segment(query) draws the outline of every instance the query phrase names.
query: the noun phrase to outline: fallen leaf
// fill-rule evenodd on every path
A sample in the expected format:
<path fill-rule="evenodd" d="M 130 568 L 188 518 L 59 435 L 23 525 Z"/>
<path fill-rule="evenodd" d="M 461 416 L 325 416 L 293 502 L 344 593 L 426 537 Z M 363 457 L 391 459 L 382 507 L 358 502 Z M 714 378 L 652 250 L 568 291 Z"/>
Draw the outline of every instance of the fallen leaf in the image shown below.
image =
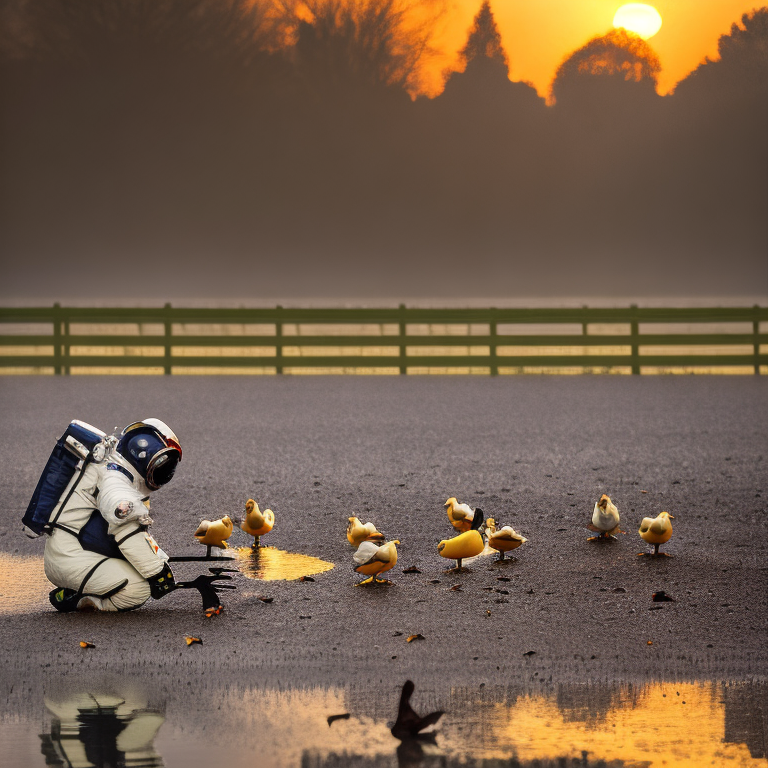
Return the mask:
<path fill-rule="evenodd" d="M 438 584 L 442 582 L 438 579 L 433 579 L 427 583 Z"/>
<path fill-rule="evenodd" d="M 502 594 L 508 595 L 509 593 L 509 591 L 504 589 L 500 589 L 498 588 L 494 590 L 496 591 L 495 592 Z"/>
<path fill-rule="evenodd" d="M 653 602 L 675 602 L 675 599 L 671 596 L 667 594 L 664 590 L 660 590 L 653 593 L 652 598 Z"/>
<path fill-rule="evenodd" d="M 652 611 L 655 610 L 662 610 L 663 608 L 663 606 L 659 605 L 655 605 L 648 608 Z"/>
<path fill-rule="evenodd" d="M 528 651 L 523 653 L 524 656 L 531 656 L 536 654 L 536 652 L 534 651 Z"/>
<path fill-rule="evenodd" d="M 491 616 L 491 612 L 490 610 L 486 610 L 486 614 L 487 616 Z"/>
<path fill-rule="evenodd" d="M 650 493 L 646 490 L 641 490 L 640 492 L 643 494 L 645 494 Z"/>
<path fill-rule="evenodd" d="M 310 615 L 299 615 L 299 619 L 310 619 L 313 617 Z"/>
<path fill-rule="evenodd" d="M 419 633 L 408 636 L 406 640 L 409 644 L 410 643 L 416 640 L 421 640 L 425 639 L 423 635 Z"/>
<path fill-rule="evenodd" d="M 86 648 L 96 648 L 95 644 L 87 641 L 80 641 L 80 647 L 85 649 Z"/>
<path fill-rule="evenodd" d="M 185 639 L 188 646 L 189 646 L 193 644 L 203 644 L 203 642 L 201 638 L 194 637 L 190 636 L 186 636 Z"/>
<path fill-rule="evenodd" d="M 304 582 L 313 582 L 316 580 L 315 579 L 309 576 L 301 576 L 299 580 L 299 581 Z"/>
<path fill-rule="evenodd" d="M 512 580 L 508 577 L 504 576 L 498 576 L 500 577 L 496 577 L 496 580 L 504 582 L 508 582 Z"/>
<path fill-rule="evenodd" d="M 262 602 L 265 603 L 269 603 L 273 602 L 274 598 L 266 596 L 260 595 L 256 597 Z"/>
<path fill-rule="evenodd" d="M 615 587 L 613 591 L 616 593 L 626 593 L 627 590 L 625 588 L 621 587 Z"/>
<path fill-rule="evenodd" d="M 414 565 L 403 569 L 403 573 L 421 573 L 420 569 Z"/>
<path fill-rule="evenodd" d="M 350 713 L 345 713 L 341 714 L 328 716 L 327 720 L 329 727 L 333 724 L 332 723 L 338 720 L 344 720 L 350 718 Z"/>
<path fill-rule="evenodd" d="M 450 587 L 450 591 L 461 591 L 462 589 L 462 585 L 460 584 L 456 584 Z"/>
<path fill-rule="evenodd" d="M 403 632 L 399 631 L 395 631 L 393 634 L 393 636 L 397 637 L 398 636 L 402 636 L 403 634 Z"/>
<path fill-rule="evenodd" d="M 653 645 L 653 641 L 649 640 L 647 642 L 648 647 L 649 646 Z"/>

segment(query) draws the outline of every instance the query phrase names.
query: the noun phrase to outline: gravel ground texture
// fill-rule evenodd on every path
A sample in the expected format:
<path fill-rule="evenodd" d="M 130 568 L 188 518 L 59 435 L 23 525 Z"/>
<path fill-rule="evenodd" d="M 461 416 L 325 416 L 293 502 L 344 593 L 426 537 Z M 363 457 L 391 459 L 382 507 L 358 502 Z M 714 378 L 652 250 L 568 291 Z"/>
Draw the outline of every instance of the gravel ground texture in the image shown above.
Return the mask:
<path fill-rule="evenodd" d="M 195 593 L 181 591 L 127 614 L 56 614 L 44 599 L 17 608 L 0 625 L 5 690 L 23 691 L 47 675 L 155 675 L 168 683 L 200 682 L 200 674 L 288 685 L 335 685 L 368 680 L 447 679 L 456 685 L 505 685 L 661 679 L 765 679 L 766 672 L 768 501 L 768 381 L 760 377 L 692 376 L 270 377 L 0 377 L 2 485 L 0 552 L 13 557 L 42 556 L 43 543 L 22 536 L 20 519 L 55 440 L 72 418 L 110 430 L 146 416 L 162 418 L 179 434 L 185 456 L 172 483 L 152 496 L 153 535 L 169 554 L 201 554 L 192 534 L 200 520 L 240 515 L 249 496 L 276 512 L 276 526 L 262 543 L 336 564 L 310 581 L 258 581 L 235 575 L 236 591 L 223 594 L 224 614 L 205 620 Z M 477 507 L 529 538 L 509 564 L 480 557 L 465 574 L 445 574 L 452 564 L 437 555 L 437 542 L 452 535 L 443 504 L 450 495 Z M 390 586 L 359 587 L 345 530 L 349 515 L 373 521 L 387 537 L 402 541 Z M 676 516 L 667 558 L 637 557 L 647 547 L 636 534 L 641 519 L 666 510 Z M 602 493 L 608 493 L 620 509 L 625 534 L 617 541 L 587 542 L 592 507 Z M 198 563 L 177 565 L 177 579 L 205 571 Z M 184 635 L 205 637 L 204 652 L 184 646 Z M 654 604 L 652 594 L 662 589 L 676 601 Z M 247 537 L 237 529 L 230 543 L 247 547 Z M 26 580 L 25 565 L 4 589 Z M 83 638 L 97 646 L 86 654 L 78 645 Z"/>

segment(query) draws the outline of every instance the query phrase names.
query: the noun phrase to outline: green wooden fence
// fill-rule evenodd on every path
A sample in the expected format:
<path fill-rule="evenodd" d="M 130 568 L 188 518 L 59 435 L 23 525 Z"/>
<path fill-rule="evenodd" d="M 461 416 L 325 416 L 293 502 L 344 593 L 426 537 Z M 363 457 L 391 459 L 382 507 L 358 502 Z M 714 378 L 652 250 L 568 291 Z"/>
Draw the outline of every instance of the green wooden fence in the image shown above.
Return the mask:
<path fill-rule="evenodd" d="M 294 369 L 390 369 L 403 374 L 424 369 L 486 369 L 489 374 L 544 368 L 625 369 L 636 375 L 643 369 L 746 367 L 758 374 L 768 361 L 768 307 L 720 308 L 655 308 L 461 309 L 392 308 L 388 309 L 298 309 L 278 307 L 262 309 L 178 308 L 168 304 L 160 308 L 91 308 L 54 307 L 0 308 L 0 369 L 47 369 L 62 375 L 78 368 L 154 368 L 169 374 L 182 369 L 259 367 L 280 374 Z M 187 334 L 184 325 L 262 326 L 259 334 L 224 335 L 217 333 Z M 122 324 L 154 326 L 150 333 L 115 333 Z M 334 326 L 333 332 L 301 334 L 301 326 Z M 73 325 L 101 325 L 101 332 L 72 332 Z M 686 325 L 685 331 L 647 332 L 666 325 Z M 359 326 L 380 326 L 378 336 L 361 332 Z M 590 332 L 590 326 L 613 326 L 612 332 Z M 134 347 L 155 348 L 147 354 L 130 354 Z M 576 332 L 559 332 L 555 326 L 575 326 Z M 727 324 L 740 324 L 738 332 L 727 332 Z M 440 330 L 439 326 L 459 326 L 463 331 Z M 525 326 L 538 326 L 536 332 L 527 333 Z M 200 348 L 201 354 L 189 354 L 189 348 Z M 448 355 L 447 349 L 466 351 Z M 321 347 L 332 354 L 317 354 Z M 375 348 L 388 348 L 382 355 Z M 215 349 L 214 355 L 201 348 Z"/>

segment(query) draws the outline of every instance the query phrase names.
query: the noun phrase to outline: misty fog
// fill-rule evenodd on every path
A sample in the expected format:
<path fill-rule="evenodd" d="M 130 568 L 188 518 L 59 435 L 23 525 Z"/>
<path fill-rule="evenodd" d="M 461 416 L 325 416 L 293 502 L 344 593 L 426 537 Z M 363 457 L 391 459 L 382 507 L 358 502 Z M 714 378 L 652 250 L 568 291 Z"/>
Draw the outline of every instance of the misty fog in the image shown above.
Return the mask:
<path fill-rule="evenodd" d="M 0 300 L 143 297 L 346 297 L 360 300 L 381 297 L 487 297 L 768 295 L 768 7 L 740 18 L 719 44 L 720 60 L 704 62 L 664 98 L 655 89 L 660 64 L 649 42 L 617 29 L 592 40 L 563 60 L 547 102 L 528 84 L 510 81 L 507 69 L 516 52 L 503 50 L 490 7 L 481 4 L 458 61 L 437 98 L 417 97 L 419 69 L 429 51 L 430 25 L 439 23 L 439 6 L 431 2 L 424 23 L 413 25 L 402 0 L 315 0 L 309 3 L 221 0 L 5 0 L 0 21 Z"/>

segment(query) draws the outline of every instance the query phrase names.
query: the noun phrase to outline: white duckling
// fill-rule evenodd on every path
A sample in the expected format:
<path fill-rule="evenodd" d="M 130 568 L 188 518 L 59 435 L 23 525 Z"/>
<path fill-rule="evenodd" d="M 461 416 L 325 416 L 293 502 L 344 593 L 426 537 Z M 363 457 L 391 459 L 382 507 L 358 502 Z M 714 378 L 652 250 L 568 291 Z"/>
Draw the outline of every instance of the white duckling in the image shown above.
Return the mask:
<path fill-rule="evenodd" d="M 241 522 L 240 527 L 247 534 L 254 537 L 254 542 L 251 549 L 256 549 L 260 548 L 260 537 L 265 534 L 271 531 L 274 525 L 275 517 L 271 509 L 267 509 L 262 512 L 259 508 L 258 504 L 252 499 L 248 499 L 245 506 L 245 519 Z"/>
<path fill-rule="evenodd" d="M 613 503 L 608 495 L 602 494 L 598 502 L 595 504 L 592 516 L 591 523 L 587 525 L 588 529 L 596 532 L 600 535 L 588 538 L 588 541 L 594 541 L 609 538 L 617 538 L 612 534 L 625 532 L 620 530 L 619 525 L 620 518 L 618 509 Z"/>
<path fill-rule="evenodd" d="M 670 513 L 663 511 L 655 518 L 644 517 L 642 521 L 638 532 L 642 539 L 647 542 L 654 545 L 654 549 L 653 556 L 661 556 L 672 557 L 669 553 L 659 553 L 659 546 L 669 540 L 673 532 L 672 525 L 670 520 L 675 518 Z M 651 556 L 651 553 L 639 553 L 640 556 L 647 555 Z"/>
<path fill-rule="evenodd" d="M 231 535 L 233 531 L 233 524 L 229 516 L 225 516 L 216 521 L 202 520 L 194 534 L 195 538 L 202 544 L 218 547 L 224 549 L 228 548 L 226 541 Z"/>
<path fill-rule="evenodd" d="M 497 529 L 495 518 L 487 518 L 485 525 L 485 530 L 488 546 L 493 549 L 499 552 L 498 562 L 505 559 L 505 553 L 517 548 L 527 541 L 527 539 L 515 531 L 511 526 L 507 526 Z"/>
<path fill-rule="evenodd" d="M 357 517 L 353 516 L 348 518 L 348 525 L 346 531 L 347 538 L 351 546 L 358 547 L 363 541 L 376 541 L 383 543 L 385 538 L 383 534 L 378 531 L 372 522 L 362 523 Z"/>
<path fill-rule="evenodd" d="M 377 579 L 378 575 L 393 568 L 397 561 L 397 551 L 396 547 L 400 542 L 396 540 L 381 544 L 375 541 L 362 541 L 352 558 L 358 564 L 353 570 L 369 577 L 361 582 L 357 586 L 368 584 L 392 584 L 386 579 Z"/>
<path fill-rule="evenodd" d="M 483 522 L 483 513 L 481 509 L 477 508 L 473 510 L 469 505 L 459 502 L 455 497 L 451 497 L 443 504 L 447 511 L 448 517 L 452 525 L 460 534 L 470 530 L 477 530 Z"/>

